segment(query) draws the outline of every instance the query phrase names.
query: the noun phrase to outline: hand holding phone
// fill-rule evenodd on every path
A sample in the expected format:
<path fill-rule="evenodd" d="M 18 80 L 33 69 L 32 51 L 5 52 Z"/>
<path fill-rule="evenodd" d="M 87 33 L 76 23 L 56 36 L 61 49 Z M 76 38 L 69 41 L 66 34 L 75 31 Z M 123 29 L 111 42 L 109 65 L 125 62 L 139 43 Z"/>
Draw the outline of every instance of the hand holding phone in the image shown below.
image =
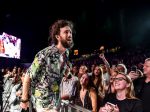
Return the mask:
<path fill-rule="evenodd" d="M 116 105 L 112 103 L 109 102 L 105 103 L 111 106 L 111 107 L 115 107 Z"/>
<path fill-rule="evenodd" d="M 118 107 L 117 104 L 112 104 L 114 103 L 107 102 L 105 105 L 105 107 L 106 111 L 111 112 L 120 112 Z"/>

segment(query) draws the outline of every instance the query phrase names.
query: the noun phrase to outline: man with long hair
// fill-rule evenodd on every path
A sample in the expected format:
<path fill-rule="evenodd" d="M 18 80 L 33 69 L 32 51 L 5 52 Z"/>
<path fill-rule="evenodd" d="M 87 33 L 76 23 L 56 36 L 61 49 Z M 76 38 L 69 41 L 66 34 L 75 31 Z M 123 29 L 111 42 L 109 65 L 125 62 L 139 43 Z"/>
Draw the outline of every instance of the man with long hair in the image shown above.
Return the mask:
<path fill-rule="evenodd" d="M 35 57 L 33 62 L 27 71 L 24 81 L 23 86 L 23 91 L 22 95 L 21 106 L 23 109 L 27 109 L 27 104 L 29 100 L 29 89 L 31 86 L 31 94 L 33 95 L 35 103 L 35 108 L 37 112 L 57 112 L 59 109 L 60 102 L 59 91 L 60 82 L 61 82 L 63 75 L 67 65 L 69 53 L 69 49 L 73 47 L 73 24 L 71 21 L 65 20 L 59 20 L 54 23 L 50 29 L 51 45 L 42 50 L 37 53 Z"/>

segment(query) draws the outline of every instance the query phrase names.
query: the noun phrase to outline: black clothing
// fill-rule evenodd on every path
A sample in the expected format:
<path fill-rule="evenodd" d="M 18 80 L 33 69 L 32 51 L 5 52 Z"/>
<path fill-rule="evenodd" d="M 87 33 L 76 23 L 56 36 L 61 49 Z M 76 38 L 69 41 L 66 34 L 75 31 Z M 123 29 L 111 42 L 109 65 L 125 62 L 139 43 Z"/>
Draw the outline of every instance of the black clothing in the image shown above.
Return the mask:
<path fill-rule="evenodd" d="M 90 110 L 92 110 L 92 105 L 91 98 L 89 96 L 89 91 L 87 91 L 84 98 L 84 105 L 82 102 L 80 98 L 80 93 L 77 97 L 75 103 L 78 105 Z"/>
<path fill-rule="evenodd" d="M 142 78 L 140 78 L 134 81 L 134 85 L 135 91 L 137 97 L 142 100 L 143 108 L 144 112 L 150 112 L 150 106 L 149 108 L 150 104 L 150 82 L 146 83 L 145 80 L 147 78 L 144 77 Z"/>
<path fill-rule="evenodd" d="M 118 112 L 143 112 L 143 109 L 141 100 L 137 99 L 129 99 L 119 100 L 117 99 L 115 94 L 108 94 L 104 99 L 103 105 L 108 102 L 112 103 L 118 106 L 118 107 L 120 111 Z"/>

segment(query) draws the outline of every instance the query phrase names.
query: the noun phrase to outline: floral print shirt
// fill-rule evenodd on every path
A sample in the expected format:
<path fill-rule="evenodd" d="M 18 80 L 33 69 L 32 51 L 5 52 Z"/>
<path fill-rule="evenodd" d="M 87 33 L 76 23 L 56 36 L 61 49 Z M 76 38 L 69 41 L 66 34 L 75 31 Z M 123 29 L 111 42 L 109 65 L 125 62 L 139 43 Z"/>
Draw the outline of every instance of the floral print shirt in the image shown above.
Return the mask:
<path fill-rule="evenodd" d="M 66 59 L 62 59 L 62 54 L 60 54 L 57 47 L 53 45 L 52 45 L 38 52 L 35 57 L 33 62 L 27 71 L 27 74 L 30 76 L 31 80 L 31 85 L 32 95 L 34 96 L 35 100 L 35 106 L 41 108 L 48 108 L 50 109 L 55 107 L 57 109 L 60 103 L 59 86 L 61 82 L 63 75 L 64 72 L 66 68 L 69 54 L 68 50 L 65 51 L 66 57 Z M 64 61 L 65 63 L 63 67 L 63 70 L 61 70 L 61 65 Z M 62 71 L 62 73 L 59 72 Z"/>

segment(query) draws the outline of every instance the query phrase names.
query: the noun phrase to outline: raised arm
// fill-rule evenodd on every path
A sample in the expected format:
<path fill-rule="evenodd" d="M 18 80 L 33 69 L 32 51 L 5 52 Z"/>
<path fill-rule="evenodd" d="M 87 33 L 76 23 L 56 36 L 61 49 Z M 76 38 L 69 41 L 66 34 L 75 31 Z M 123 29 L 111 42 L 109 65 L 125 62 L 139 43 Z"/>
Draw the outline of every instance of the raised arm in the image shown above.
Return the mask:
<path fill-rule="evenodd" d="M 108 61 L 106 59 L 104 53 L 101 53 L 99 56 L 102 60 L 106 66 L 108 72 L 110 75 L 110 65 Z"/>

